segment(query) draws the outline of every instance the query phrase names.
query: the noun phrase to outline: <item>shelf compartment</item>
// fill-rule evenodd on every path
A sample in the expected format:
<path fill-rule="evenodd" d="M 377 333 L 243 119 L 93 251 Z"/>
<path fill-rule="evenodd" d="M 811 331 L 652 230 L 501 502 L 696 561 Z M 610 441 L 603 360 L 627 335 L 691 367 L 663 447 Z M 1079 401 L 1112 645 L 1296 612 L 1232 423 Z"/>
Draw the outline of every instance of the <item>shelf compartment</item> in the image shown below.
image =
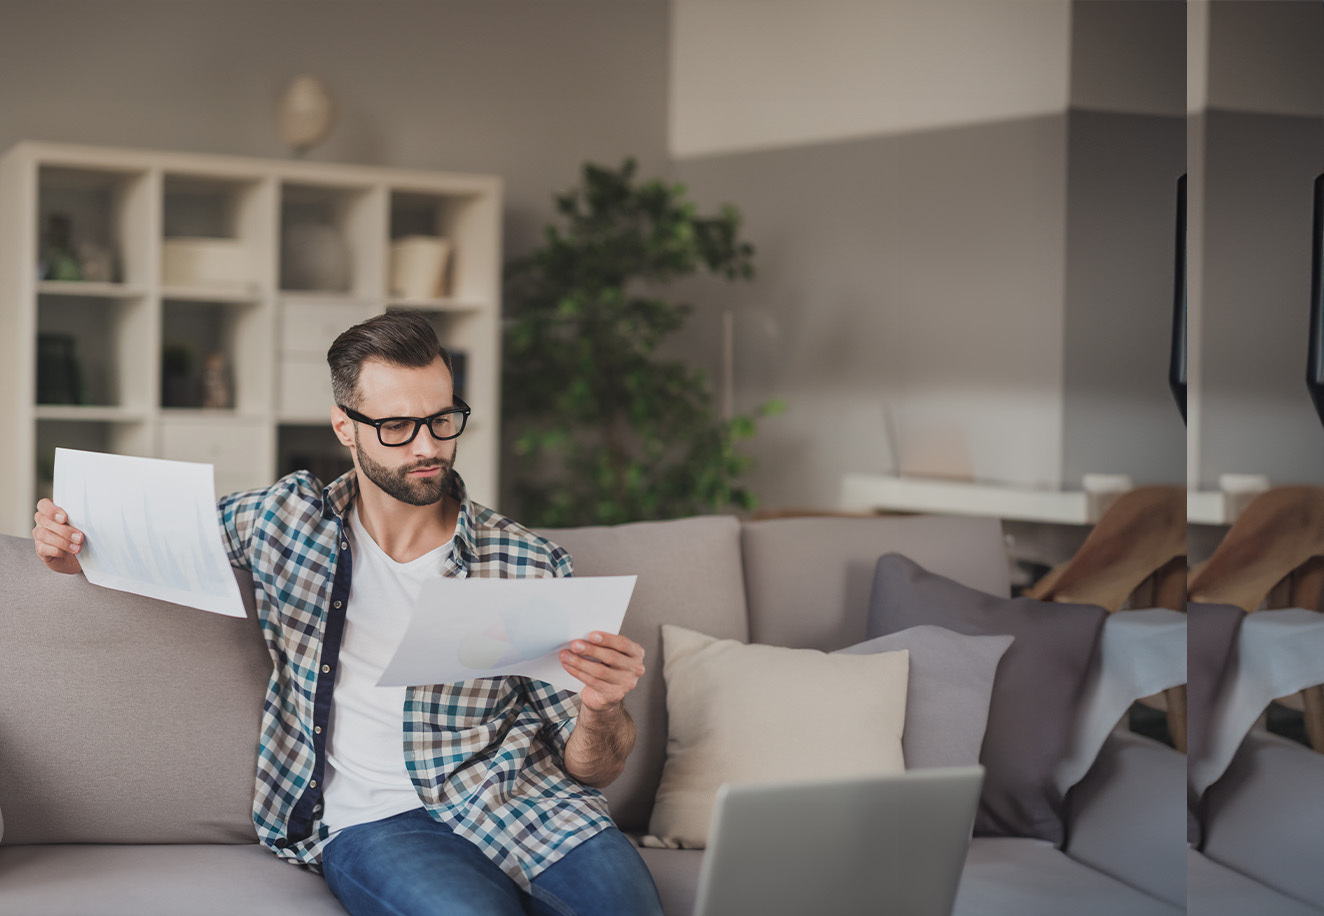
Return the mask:
<path fill-rule="evenodd" d="M 39 418 L 36 424 L 36 499 L 52 496 L 55 448 L 64 448 L 147 457 L 152 456 L 154 451 L 150 424 L 123 413 L 119 419 L 92 420 L 91 411 L 87 411 L 88 419 Z"/>
<path fill-rule="evenodd" d="M 318 301 L 310 298 L 298 301 L 283 301 L 280 313 L 280 331 L 279 344 L 282 356 L 293 355 L 321 360 L 323 371 L 329 371 L 325 363 L 326 353 L 336 338 L 348 328 L 378 314 L 380 310 L 375 304 L 358 301 Z"/>
<path fill-rule="evenodd" d="M 269 346 L 266 313 L 256 305 L 199 299 L 165 299 L 162 303 L 159 404 L 162 408 L 207 409 L 234 416 L 245 414 L 261 415 L 266 408 L 269 388 Z"/>
<path fill-rule="evenodd" d="M 415 235 L 439 237 L 449 242 L 451 247 L 447 265 L 440 288 L 445 294 L 439 298 L 470 302 L 493 302 L 497 300 L 500 271 L 498 243 L 500 219 L 498 195 L 491 193 L 468 192 L 449 194 L 440 192 L 396 191 L 390 197 L 389 234 L 392 241 Z"/>
<path fill-rule="evenodd" d="M 272 441 L 271 428 L 265 420 L 238 416 L 225 417 L 199 416 L 195 410 L 163 413 L 160 425 L 160 456 L 165 459 L 206 463 L 214 465 L 216 496 L 221 496 L 238 491 L 268 486 L 272 481 L 268 479 Z"/>
<path fill-rule="evenodd" d="M 327 419 L 320 423 L 285 423 L 278 427 L 277 460 L 278 475 L 283 476 L 298 470 L 307 470 L 325 486 L 353 467 L 349 451 L 339 443 Z"/>
<path fill-rule="evenodd" d="M 123 283 L 140 286 L 148 281 L 148 249 L 146 238 L 152 188 L 148 171 L 82 168 L 46 165 L 38 169 L 37 273 L 40 280 L 74 284 Z M 67 228 L 69 257 L 51 256 L 52 231 L 61 220 Z"/>
<path fill-rule="evenodd" d="M 144 409 L 150 401 L 150 377 L 143 366 L 140 351 L 143 340 L 151 340 L 151 316 L 145 299 L 52 295 L 40 295 L 37 308 L 36 377 L 38 406 L 65 405 L 91 407 L 129 407 Z"/>
<path fill-rule="evenodd" d="M 164 238 L 162 254 L 161 282 L 168 287 L 213 290 L 217 296 L 255 295 L 262 289 L 269 288 L 271 275 L 269 182 L 256 179 L 168 173 L 163 178 L 161 227 Z"/>
<path fill-rule="evenodd" d="M 329 425 L 331 410 L 335 404 L 330 377 L 330 371 L 324 356 L 294 353 L 282 353 L 279 365 L 278 417 L 284 422 L 307 424 L 325 423 Z"/>
<path fill-rule="evenodd" d="M 384 230 L 384 192 L 371 187 L 285 182 L 280 187 L 280 224 L 281 228 L 278 288 L 284 292 L 330 293 L 365 297 L 371 296 L 383 287 L 383 265 L 379 249 Z"/>

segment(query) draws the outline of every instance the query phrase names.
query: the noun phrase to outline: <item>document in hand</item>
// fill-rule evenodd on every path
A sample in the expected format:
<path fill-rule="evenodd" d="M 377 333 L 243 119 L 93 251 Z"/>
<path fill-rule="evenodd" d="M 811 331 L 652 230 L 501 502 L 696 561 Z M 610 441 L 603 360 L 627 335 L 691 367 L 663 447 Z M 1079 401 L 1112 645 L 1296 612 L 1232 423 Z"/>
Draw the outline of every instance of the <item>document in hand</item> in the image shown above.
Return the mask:
<path fill-rule="evenodd" d="M 557 653 L 575 639 L 585 639 L 592 630 L 618 634 L 638 576 L 575 578 L 495 578 L 447 579 L 421 596 L 399 647 L 378 682 L 378 686 L 404 686 L 446 684 L 487 677 L 520 675 L 544 681 L 560 689 L 578 692 L 583 684 L 562 668 Z"/>
<path fill-rule="evenodd" d="M 57 448 L 55 462 L 53 501 L 67 513 L 71 525 L 85 533 L 85 544 L 77 557 L 89 582 L 107 588 L 134 593 L 229 616 L 245 617 L 244 606 L 224 548 L 215 505 L 213 465 L 114 455 Z"/>

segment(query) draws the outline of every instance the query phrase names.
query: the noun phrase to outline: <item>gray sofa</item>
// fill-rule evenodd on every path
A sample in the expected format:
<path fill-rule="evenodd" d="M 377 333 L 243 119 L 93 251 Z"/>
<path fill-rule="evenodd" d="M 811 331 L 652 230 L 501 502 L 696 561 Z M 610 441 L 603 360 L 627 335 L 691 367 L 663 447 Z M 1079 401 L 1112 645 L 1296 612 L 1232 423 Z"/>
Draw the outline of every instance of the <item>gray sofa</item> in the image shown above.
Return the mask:
<path fill-rule="evenodd" d="M 257 845 L 250 817 L 259 715 L 270 664 L 255 621 L 224 618 L 90 586 L 83 578 L 47 573 L 27 539 L 2 537 L 0 546 L 0 814 L 0 914 L 273 914 L 342 912 L 318 875 L 281 862 Z M 648 649 L 649 672 L 629 700 L 640 737 L 625 774 L 607 790 L 615 819 L 627 833 L 644 833 L 667 749 L 659 627 L 664 621 L 743 641 L 832 650 L 863 640 L 875 561 L 883 552 L 900 551 L 932 571 L 996 595 L 1009 593 L 1003 541 L 997 521 L 947 518 L 791 519 L 744 523 L 723 516 L 547 533 L 574 555 L 577 575 L 639 574 L 624 631 Z M 1062 851 L 1041 840 L 978 837 L 971 846 L 956 905 L 959 915 L 1171 916 L 1186 909 L 1185 758 L 1160 743 L 1120 731 L 1110 738 L 1094 767 L 1067 797 L 1068 839 Z M 643 848 L 669 916 L 689 914 L 703 852 Z M 1202 860 L 1219 877 L 1227 866 Z"/>

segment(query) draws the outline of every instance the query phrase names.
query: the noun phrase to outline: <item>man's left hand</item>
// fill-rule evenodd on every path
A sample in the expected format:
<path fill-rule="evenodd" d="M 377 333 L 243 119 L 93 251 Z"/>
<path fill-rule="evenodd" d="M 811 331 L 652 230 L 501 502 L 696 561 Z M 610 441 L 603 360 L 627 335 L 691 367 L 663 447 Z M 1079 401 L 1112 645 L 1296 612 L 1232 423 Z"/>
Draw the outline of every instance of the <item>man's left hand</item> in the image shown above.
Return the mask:
<path fill-rule="evenodd" d="M 645 651 L 641 645 L 621 635 L 595 631 L 585 640 L 573 640 L 569 649 L 560 651 L 560 660 L 564 669 L 585 684 L 580 694 L 583 709 L 595 713 L 613 712 L 646 671 L 643 662 Z"/>

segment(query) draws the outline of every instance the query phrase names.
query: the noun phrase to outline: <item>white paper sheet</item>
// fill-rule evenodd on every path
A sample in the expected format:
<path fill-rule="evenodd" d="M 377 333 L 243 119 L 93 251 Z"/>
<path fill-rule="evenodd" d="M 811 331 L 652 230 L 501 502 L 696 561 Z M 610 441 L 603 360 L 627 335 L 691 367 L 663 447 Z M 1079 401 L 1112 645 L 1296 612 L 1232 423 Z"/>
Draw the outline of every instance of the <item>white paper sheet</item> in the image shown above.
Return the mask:
<path fill-rule="evenodd" d="M 132 457 L 56 448 L 53 501 L 68 514 L 69 524 L 85 533 L 84 545 L 78 556 L 87 579 L 94 584 L 225 615 L 245 617 L 243 603 L 224 548 L 215 502 L 213 465 Z"/>
<path fill-rule="evenodd" d="M 454 683 L 478 678 L 517 675 L 543 680 L 558 688 L 578 692 L 584 685 L 563 669 L 557 653 L 575 639 L 585 639 L 591 631 L 619 632 L 637 576 L 576 578 L 495 578 L 449 579 L 422 594 L 403 638 L 377 686 L 410 686 Z"/>

